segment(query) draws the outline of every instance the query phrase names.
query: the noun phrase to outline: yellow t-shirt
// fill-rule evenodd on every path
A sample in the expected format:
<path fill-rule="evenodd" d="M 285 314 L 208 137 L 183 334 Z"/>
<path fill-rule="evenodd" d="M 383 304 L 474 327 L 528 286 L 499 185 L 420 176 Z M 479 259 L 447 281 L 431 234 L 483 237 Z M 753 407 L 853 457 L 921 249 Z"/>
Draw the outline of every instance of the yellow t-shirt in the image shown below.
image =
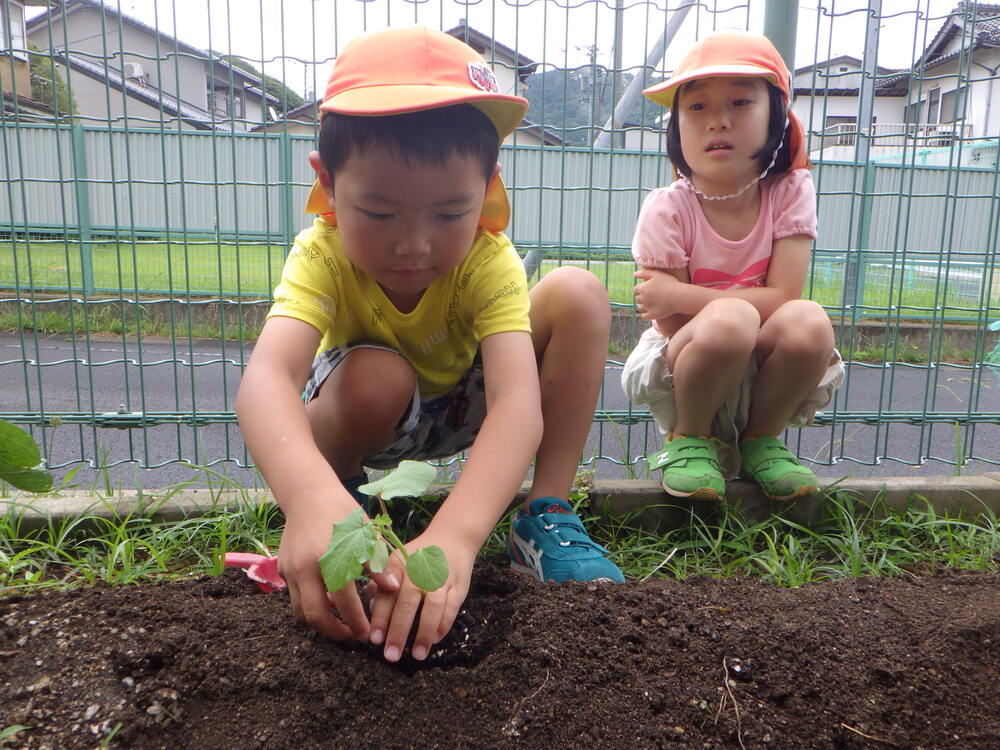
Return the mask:
<path fill-rule="evenodd" d="M 318 217 L 312 226 L 299 233 L 287 259 L 268 316 L 289 316 L 313 325 L 322 335 L 319 352 L 340 345 L 359 342 L 377 342 L 391 347 L 407 358 L 416 371 L 422 397 L 436 396 L 448 392 L 469 368 L 484 336 L 509 331 L 530 331 L 527 281 L 522 262 L 509 239 L 503 234 L 480 231 L 465 259 L 448 274 L 434 281 L 426 290 L 414 310 L 408 314 L 398 311 L 373 279 L 356 268 L 341 251 L 339 230 Z"/>

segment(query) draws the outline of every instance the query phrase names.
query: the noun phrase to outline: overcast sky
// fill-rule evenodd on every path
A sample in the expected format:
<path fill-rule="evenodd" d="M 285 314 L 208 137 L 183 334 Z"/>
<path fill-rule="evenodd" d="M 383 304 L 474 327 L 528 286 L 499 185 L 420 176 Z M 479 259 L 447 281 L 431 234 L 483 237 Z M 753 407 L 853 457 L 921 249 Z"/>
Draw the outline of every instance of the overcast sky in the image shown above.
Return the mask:
<path fill-rule="evenodd" d="M 614 0 L 105 0 L 110 5 L 196 47 L 238 54 L 300 93 L 322 88 L 339 48 L 359 33 L 417 23 L 447 30 L 466 18 L 469 25 L 546 67 L 574 67 L 588 62 L 588 48 L 596 47 L 598 63 L 611 66 L 614 43 Z M 868 0 L 805 0 L 799 4 L 796 68 L 843 54 L 862 58 Z M 936 33 L 958 0 L 883 0 L 878 65 L 891 68 L 908 67 Z M 762 33 L 765 0 L 704 0 L 691 10 L 660 67 L 669 71 L 695 40 L 715 29 L 739 28 Z M 640 66 L 681 0 L 619 0 L 623 8 L 623 65 Z"/>

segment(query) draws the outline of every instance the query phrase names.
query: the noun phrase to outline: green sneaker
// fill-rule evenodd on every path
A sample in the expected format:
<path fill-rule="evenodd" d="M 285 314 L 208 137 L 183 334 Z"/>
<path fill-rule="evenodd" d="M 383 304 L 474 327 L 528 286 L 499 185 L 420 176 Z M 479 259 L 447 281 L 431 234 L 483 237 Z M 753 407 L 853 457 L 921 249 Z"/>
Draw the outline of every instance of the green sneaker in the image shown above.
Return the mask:
<path fill-rule="evenodd" d="M 741 471 L 744 476 L 756 482 L 770 499 L 787 501 L 817 493 L 819 487 L 818 479 L 809 469 L 801 465 L 792 453 L 777 437 L 764 436 L 739 442 L 739 449 L 741 457 Z"/>
<path fill-rule="evenodd" d="M 699 500 L 720 500 L 724 498 L 726 485 L 718 464 L 717 439 L 692 436 L 675 436 L 666 438 L 662 451 L 648 458 L 649 468 L 654 471 L 662 470 L 661 486 L 669 494 L 680 497 L 689 497 Z"/>

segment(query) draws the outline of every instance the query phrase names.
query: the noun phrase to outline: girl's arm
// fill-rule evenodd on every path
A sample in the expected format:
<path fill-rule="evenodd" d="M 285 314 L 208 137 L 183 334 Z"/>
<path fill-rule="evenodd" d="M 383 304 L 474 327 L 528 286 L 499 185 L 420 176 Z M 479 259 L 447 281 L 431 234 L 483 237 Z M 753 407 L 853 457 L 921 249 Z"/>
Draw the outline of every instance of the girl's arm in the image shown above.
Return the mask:
<path fill-rule="evenodd" d="M 636 297 L 643 319 L 661 321 L 657 324 L 666 334 L 678 329 L 677 316 L 693 316 L 716 298 L 739 298 L 750 302 L 759 312 L 763 321 L 787 301 L 801 297 L 809 262 L 812 239 L 804 234 L 775 240 L 765 285 L 761 287 L 721 290 L 689 284 L 686 268 L 669 272 L 645 269 L 638 271 L 635 277 L 645 280 L 636 287 Z M 640 301 L 643 296 L 649 300 L 644 306 Z"/>

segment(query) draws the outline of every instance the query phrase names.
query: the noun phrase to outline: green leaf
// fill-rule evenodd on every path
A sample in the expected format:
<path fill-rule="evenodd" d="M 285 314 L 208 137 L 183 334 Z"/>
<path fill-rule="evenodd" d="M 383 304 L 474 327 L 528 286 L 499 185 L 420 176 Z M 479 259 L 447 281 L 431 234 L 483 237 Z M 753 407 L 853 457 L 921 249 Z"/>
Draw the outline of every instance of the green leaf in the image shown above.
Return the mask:
<path fill-rule="evenodd" d="M 49 492 L 53 486 L 53 477 L 49 471 L 42 469 L 23 469 L 0 462 L 0 480 L 22 490 L 37 493 Z"/>
<path fill-rule="evenodd" d="M 378 538 L 375 545 L 369 564 L 370 571 L 374 573 L 379 573 L 383 572 L 388 562 L 390 551 L 389 546 L 384 539 Z"/>
<path fill-rule="evenodd" d="M 406 564 L 407 574 L 412 582 L 425 592 L 433 591 L 441 587 L 448 578 L 448 562 L 442 549 L 434 544 L 417 550 L 411 554 Z"/>
<path fill-rule="evenodd" d="M 363 564 L 372 558 L 376 541 L 376 534 L 371 524 L 363 519 L 362 512 L 359 507 L 349 515 L 344 521 L 334 524 L 330 543 L 326 551 L 319 559 L 319 566 L 328 591 L 338 591 L 363 575 Z"/>
<path fill-rule="evenodd" d="M 28 432 L 6 421 L 0 419 L 0 462 L 11 465 L 19 469 L 31 469 L 41 464 L 41 457 L 37 446 L 34 440 Z"/>
<path fill-rule="evenodd" d="M 359 490 L 370 496 L 379 496 L 386 501 L 399 497 L 419 497 L 427 490 L 437 477 L 437 468 L 429 463 L 416 461 L 404 460 L 393 470 L 380 479 L 370 483 L 360 486 Z"/>

